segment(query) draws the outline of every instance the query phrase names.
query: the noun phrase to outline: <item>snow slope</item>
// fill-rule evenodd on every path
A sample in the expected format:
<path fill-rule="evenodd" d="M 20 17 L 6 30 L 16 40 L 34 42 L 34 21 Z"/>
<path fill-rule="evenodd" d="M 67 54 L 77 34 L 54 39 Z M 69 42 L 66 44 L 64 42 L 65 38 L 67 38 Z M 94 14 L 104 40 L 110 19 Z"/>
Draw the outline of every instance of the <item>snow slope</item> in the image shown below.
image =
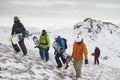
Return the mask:
<path fill-rule="evenodd" d="M 1 69 L 0 74 L 0 79 L 5 80 L 52 80 L 73 80 L 75 75 L 75 73 L 72 62 L 71 61 L 70 66 L 67 70 L 61 69 L 56 69 L 56 65 L 57 67 L 54 57 L 54 49 L 52 48 L 52 44 L 54 40 L 54 38 L 53 40 L 55 34 L 61 35 L 63 37 L 67 39 L 68 47 L 66 53 L 70 55 L 72 54 L 72 49 L 73 43 L 75 39 L 77 34 L 80 32 L 82 32 L 82 34 L 80 34 L 84 37 L 84 41 L 86 44 L 88 49 L 89 55 L 89 63 L 88 65 L 84 65 L 83 63 L 82 74 L 83 80 L 119 80 L 120 70 L 120 45 L 119 47 L 120 41 L 120 27 L 117 26 L 111 23 L 103 22 L 99 20 L 96 20 L 88 18 L 81 22 L 77 23 L 74 27 L 74 28 L 54 29 L 47 29 L 48 33 L 49 33 L 51 42 L 51 46 L 49 51 L 50 55 L 50 61 L 46 63 L 45 61 L 41 61 L 39 55 L 38 49 L 34 48 L 35 45 L 34 44 L 32 40 L 32 37 L 35 36 L 39 37 L 40 34 L 42 30 L 42 27 L 41 29 L 31 28 L 27 27 L 26 29 L 32 33 L 33 33 L 33 36 L 31 36 L 27 39 L 25 39 L 25 43 L 28 50 L 28 55 L 23 57 L 21 52 L 18 54 L 15 53 L 12 48 L 11 44 L 8 40 L 9 35 L 10 37 L 11 32 L 11 28 L 5 27 L 0 26 L 0 35 L 1 33 L 0 42 L 0 65 Z M 91 57 L 91 53 L 94 52 L 94 47 L 97 46 L 100 48 L 101 52 L 100 61 L 100 65 L 94 65 L 93 59 L 94 59 L 92 55 Z"/>
<path fill-rule="evenodd" d="M 67 70 L 62 69 L 58 69 L 56 68 L 56 64 L 53 57 L 50 57 L 50 61 L 48 62 L 42 61 L 40 60 L 38 52 L 33 50 L 28 50 L 28 55 L 23 57 L 21 52 L 17 54 L 14 52 L 11 46 L 0 44 L 0 68 L 1 66 L 0 75 L 0 80 L 74 80 L 75 78 L 75 72 L 73 67 L 73 63 L 71 61 L 70 66 Z M 119 80 L 120 76 L 120 69 L 117 69 L 101 64 L 99 66 L 97 65 L 93 65 L 93 62 L 90 61 L 88 65 L 83 64 L 82 73 L 82 80 Z"/>

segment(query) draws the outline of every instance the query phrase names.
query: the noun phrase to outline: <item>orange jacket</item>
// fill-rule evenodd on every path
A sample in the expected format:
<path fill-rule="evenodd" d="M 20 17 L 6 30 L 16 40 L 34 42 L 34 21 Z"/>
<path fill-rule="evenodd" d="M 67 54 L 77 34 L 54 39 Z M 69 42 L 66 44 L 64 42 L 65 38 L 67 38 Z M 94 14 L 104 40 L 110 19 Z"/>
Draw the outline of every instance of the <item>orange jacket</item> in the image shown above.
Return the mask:
<path fill-rule="evenodd" d="M 76 60 L 83 60 L 83 53 L 86 61 L 87 59 L 88 61 L 88 53 L 85 43 L 84 44 L 83 40 L 79 43 L 75 41 L 73 45 L 73 59 Z"/>

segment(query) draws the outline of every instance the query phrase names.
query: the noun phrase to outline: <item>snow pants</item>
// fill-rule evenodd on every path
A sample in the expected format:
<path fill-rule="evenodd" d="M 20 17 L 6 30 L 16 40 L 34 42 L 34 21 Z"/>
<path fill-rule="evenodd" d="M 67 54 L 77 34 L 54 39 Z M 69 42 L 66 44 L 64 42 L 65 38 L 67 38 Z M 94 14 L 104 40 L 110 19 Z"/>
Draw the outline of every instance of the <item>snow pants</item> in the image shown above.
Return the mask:
<path fill-rule="evenodd" d="M 99 64 L 99 56 L 95 56 L 94 59 L 94 64 Z"/>
<path fill-rule="evenodd" d="M 62 63 L 65 64 L 66 60 L 62 52 L 60 55 L 58 52 L 55 56 L 56 63 L 57 63 L 59 67 L 62 67 Z M 61 58 L 62 62 L 61 64 L 61 62 L 59 58 Z"/>
<path fill-rule="evenodd" d="M 19 49 L 18 45 L 17 44 L 13 44 L 12 42 L 13 49 L 17 52 L 20 52 L 20 48 L 22 48 L 21 49 L 23 53 L 23 55 L 26 55 L 27 54 L 27 50 L 25 44 L 24 43 L 24 39 L 23 39 L 18 42 L 18 43 L 20 47 Z"/>
<path fill-rule="evenodd" d="M 76 72 L 76 78 L 80 78 L 81 76 L 81 72 L 82 62 L 84 61 L 80 60 L 74 60 L 73 63 L 74 68 Z"/>
<path fill-rule="evenodd" d="M 44 56 L 47 62 L 49 59 L 49 55 L 48 50 L 40 47 L 39 49 L 39 53 L 42 61 L 44 58 Z"/>

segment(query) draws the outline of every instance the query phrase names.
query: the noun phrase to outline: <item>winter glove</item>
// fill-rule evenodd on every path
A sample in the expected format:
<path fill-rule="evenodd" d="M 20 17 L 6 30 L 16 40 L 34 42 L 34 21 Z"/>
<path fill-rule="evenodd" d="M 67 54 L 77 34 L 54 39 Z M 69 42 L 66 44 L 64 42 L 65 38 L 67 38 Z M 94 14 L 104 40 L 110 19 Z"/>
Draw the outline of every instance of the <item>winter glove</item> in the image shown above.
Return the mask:
<path fill-rule="evenodd" d="M 45 50 L 49 51 L 49 47 Z"/>
<path fill-rule="evenodd" d="M 85 64 L 88 64 L 88 60 L 85 60 Z"/>
<path fill-rule="evenodd" d="M 41 48 L 39 46 L 35 46 L 34 48 Z"/>

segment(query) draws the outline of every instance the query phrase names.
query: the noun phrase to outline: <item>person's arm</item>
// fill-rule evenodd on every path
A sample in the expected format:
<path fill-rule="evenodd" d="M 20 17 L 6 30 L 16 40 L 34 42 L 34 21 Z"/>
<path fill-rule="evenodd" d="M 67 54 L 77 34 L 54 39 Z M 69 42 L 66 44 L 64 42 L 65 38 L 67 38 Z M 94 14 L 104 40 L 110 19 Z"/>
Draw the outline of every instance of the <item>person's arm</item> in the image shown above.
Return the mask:
<path fill-rule="evenodd" d="M 14 26 L 13 24 L 11 35 L 15 34 L 14 33 Z"/>
<path fill-rule="evenodd" d="M 75 41 L 73 44 L 73 48 L 72 57 L 73 58 L 75 46 Z"/>
<path fill-rule="evenodd" d="M 26 30 L 23 24 L 21 22 L 20 25 L 22 28 L 22 32 L 24 38 L 25 36 L 25 30 Z"/>
<path fill-rule="evenodd" d="M 50 39 L 48 35 L 47 35 L 46 39 L 47 43 L 47 47 L 50 47 Z"/>
<path fill-rule="evenodd" d="M 83 49 L 85 60 L 85 64 L 88 64 L 88 53 L 86 45 L 84 43 L 84 48 Z"/>
<path fill-rule="evenodd" d="M 46 37 L 47 46 L 46 44 L 47 50 L 49 50 L 50 44 L 50 39 L 48 35 Z"/>
<path fill-rule="evenodd" d="M 41 44 L 41 36 L 40 34 L 38 41 L 39 39 L 39 44 Z"/>
<path fill-rule="evenodd" d="M 88 53 L 86 45 L 84 43 L 84 48 L 83 49 L 85 60 L 88 60 Z"/>

